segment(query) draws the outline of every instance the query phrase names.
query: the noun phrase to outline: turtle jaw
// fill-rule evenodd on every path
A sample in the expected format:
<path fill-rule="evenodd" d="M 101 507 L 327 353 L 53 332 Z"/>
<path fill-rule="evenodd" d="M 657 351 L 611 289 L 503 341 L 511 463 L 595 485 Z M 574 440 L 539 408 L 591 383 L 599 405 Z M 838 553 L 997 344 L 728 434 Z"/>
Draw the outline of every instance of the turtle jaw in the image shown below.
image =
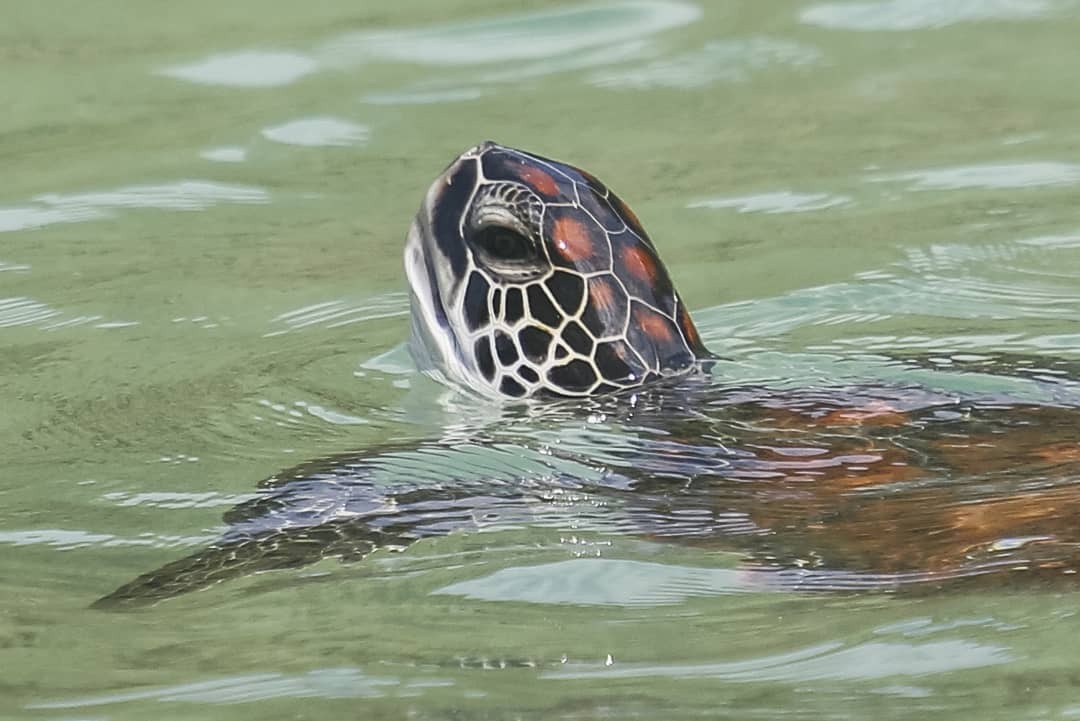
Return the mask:
<path fill-rule="evenodd" d="M 465 251 L 462 243 L 438 235 L 447 235 L 444 219 L 446 209 L 442 207 L 452 180 L 464 161 L 467 153 L 457 159 L 431 184 L 408 232 L 404 255 L 404 264 L 410 288 L 411 326 L 409 350 L 418 368 L 426 374 L 447 385 L 470 387 L 478 376 L 475 365 L 461 347 L 462 323 L 455 299 L 460 293 L 461 280 L 455 270 L 455 260 L 460 261 Z M 447 245 L 455 246 L 462 255 L 451 259 L 447 253 L 456 249 Z"/>
<path fill-rule="evenodd" d="M 404 256 L 406 274 L 410 288 L 411 324 L 409 351 L 419 369 L 445 383 L 466 375 L 462 352 L 457 342 L 456 335 L 440 295 L 439 286 L 431 260 L 425 251 L 421 219 L 418 217 L 409 230 Z"/>

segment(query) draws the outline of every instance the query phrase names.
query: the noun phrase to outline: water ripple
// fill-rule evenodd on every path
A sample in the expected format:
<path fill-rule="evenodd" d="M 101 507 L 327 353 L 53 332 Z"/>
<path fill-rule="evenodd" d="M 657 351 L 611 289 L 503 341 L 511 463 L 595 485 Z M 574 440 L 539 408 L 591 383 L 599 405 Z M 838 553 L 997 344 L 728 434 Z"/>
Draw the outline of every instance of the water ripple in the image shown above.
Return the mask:
<path fill-rule="evenodd" d="M 629 607 L 668 605 L 681 603 L 690 597 L 761 591 L 763 586 L 753 584 L 746 572 L 728 568 L 697 568 L 629 560 L 609 559 L 574 559 L 532 566 L 505 568 L 485 577 L 466 580 L 445 586 L 431 593 L 461 596 L 472 600 L 581 605 L 609 605 Z"/>
<path fill-rule="evenodd" d="M 135 321 L 107 320 L 101 315 L 72 315 L 30 298 L 20 296 L 16 297 L 0 298 L 0 328 L 20 326 L 37 326 L 44 330 L 54 331 L 60 329 L 91 324 L 95 327 L 105 329 L 131 327 L 139 324 Z"/>
<path fill-rule="evenodd" d="M 766 37 L 751 38 L 709 42 L 702 49 L 655 60 L 637 67 L 597 71 L 590 76 L 589 82 L 600 87 L 637 90 L 658 87 L 669 87 L 687 89 L 702 87 L 717 81 L 745 81 L 753 71 L 775 66 L 805 66 L 819 61 L 822 54 L 817 48 L 796 42 Z"/>
<path fill-rule="evenodd" d="M 185 180 L 154 185 L 128 186 L 106 191 L 67 194 L 51 193 L 36 196 L 32 199 L 37 205 L 17 208 L 0 208 L 0 232 L 26 230 L 53 224 L 87 221 L 111 217 L 112 211 L 124 209 L 155 209 L 189 211 L 201 211 L 222 203 L 243 204 L 266 204 L 271 200 L 268 192 L 258 187 L 201 180 Z"/>
<path fill-rule="evenodd" d="M 0 531 L 0 542 L 17 546 L 34 545 L 43 545 L 66 551 L 91 547 L 129 547 L 134 546 L 158 548 L 177 548 L 201 545 L 213 540 L 215 535 L 178 536 L 149 533 L 142 533 L 135 537 L 120 537 L 112 534 L 62 529 L 35 529 L 30 530 Z"/>
<path fill-rule="evenodd" d="M 200 157 L 214 162 L 233 163 L 243 162 L 247 157 L 247 149 L 237 146 L 221 146 L 219 147 L 209 148 L 200 152 Z"/>
<path fill-rule="evenodd" d="M 317 44 L 310 52 L 251 50 L 217 53 L 193 62 L 170 66 L 156 72 L 173 78 L 199 84 L 262 88 L 286 86 L 317 72 L 376 62 L 395 62 L 427 65 L 442 70 L 457 66 L 513 64 L 513 68 L 478 77 L 481 82 L 520 82 L 522 78 L 638 58 L 646 54 L 645 38 L 698 21 L 703 13 L 698 5 L 677 0 L 624 0 L 505 15 L 446 24 L 344 33 Z M 423 104 L 475 98 L 479 90 L 427 83 L 419 87 L 369 95 L 365 100 L 377 104 Z M 706 65 L 717 52 L 730 59 L 734 50 L 721 45 L 704 50 Z M 775 58 L 786 55 L 785 47 L 764 50 Z M 697 63 L 692 57 L 678 62 Z M 468 82 L 477 81 L 475 73 Z"/>
<path fill-rule="evenodd" d="M 363 97 L 364 102 L 375 105 L 421 105 L 452 102 L 459 102 L 477 99 L 484 95 L 485 91 L 479 88 L 464 87 L 462 88 L 426 90 L 418 89 L 376 93 L 369 93 Z"/>
<path fill-rule="evenodd" d="M 837 642 L 820 644 L 798 651 L 741 661 L 695 664 L 618 664 L 602 668 L 577 664 L 543 674 L 546 679 L 606 679 L 663 677 L 675 679 L 714 678 L 732 681 L 801 683 L 826 680 L 845 681 L 882 679 L 897 676 L 923 676 L 1005 664 L 1015 660 L 1014 654 L 1006 647 L 963 640 L 949 639 L 924 643 L 869 642 L 847 647 Z"/>
<path fill-rule="evenodd" d="M 159 73 L 176 79 L 199 84 L 260 88 L 276 87 L 290 84 L 319 70 L 317 60 L 301 53 L 282 51 L 242 51 L 215 54 L 196 62 L 165 67 Z"/>
<path fill-rule="evenodd" d="M 104 494 L 102 498 L 120 507 L 141 506 L 170 509 L 207 508 L 215 507 L 232 506 L 246 501 L 252 498 L 255 494 L 227 494 L 216 492 L 191 493 L 185 492 L 128 492 L 118 491 Z"/>
<path fill-rule="evenodd" d="M 232 704 L 262 701 L 278 698 L 315 698 L 334 699 L 357 698 L 377 698 L 386 695 L 386 689 L 400 686 L 402 682 L 394 677 L 366 675 L 357 669 L 339 668 L 335 669 L 321 669 L 294 675 L 276 673 L 243 675 L 220 678 L 215 680 L 132 691 L 126 691 L 68 700 L 37 702 L 26 707 L 32 709 L 60 709 L 107 705 L 140 700 L 213 704 Z M 439 685 L 453 683 L 447 680 Z"/>
<path fill-rule="evenodd" d="M 964 22 L 1003 20 L 1024 20 L 1046 17 L 1061 4 L 1048 0 L 922 0 L 883 0 L 878 2 L 845 2 L 820 4 L 804 9 L 799 16 L 801 22 L 826 28 L 862 31 L 903 31 L 938 28 Z"/>
<path fill-rule="evenodd" d="M 279 327 L 269 332 L 265 336 L 274 336 L 293 331 L 316 326 L 331 329 L 372 320 L 407 315 L 409 311 L 409 302 L 407 293 L 394 292 L 360 301 L 336 300 L 326 301 L 306 306 L 280 314 L 271 320 L 271 324 Z"/>
<path fill-rule="evenodd" d="M 751 195 L 710 198 L 690 203 L 686 207 L 691 209 L 702 208 L 716 209 L 734 208 L 741 213 L 761 212 L 768 214 L 807 212 L 848 205 L 853 201 L 850 197 L 842 195 L 832 195 L 825 193 L 800 193 L 789 191 L 778 191 Z"/>
<path fill-rule="evenodd" d="M 377 60 L 427 64 L 438 66 L 484 64 L 573 56 L 583 51 L 601 46 L 614 46 L 697 21 L 702 13 L 698 5 L 670 0 L 643 0 L 578 6 L 426 27 L 345 34 L 322 45 L 317 54 L 327 65 L 339 66 Z"/>
<path fill-rule="evenodd" d="M 911 190 L 1007 189 L 1033 187 L 1073 185 L 1080 182 L 1080 164 L 1060 162 L 1028 162 L 1007 164 L 983 164 L 923 170 L 893 174 L 868 176 L 867 181 L 875 182 L 911 181 Z"/>
<path fill-rule="evenodd" d="M 71 209 L 60 209 L 35 206 L 28 207 L 0 208 L 0 232 L 8 232 L 32 229 L 59 223 L 68 223 L 100 219 L 109 216 L 105 213 L 94 208 Z"/>
<path fill-rule="evenodd" d="M 855 325 L 879 322 L 904 315 L 954 319 L 995 321 L 1029 319 L 1080 322 L 1080 295 L 1076 294 L 1075 278 L 1080 276 L 1074 256 L 1080 245 L 1080 235 L 1061 234 L 984 243 L 940 243 L 906 250 L 906 258 L 885 269 L 861 273 L 851 281 L 798 289 L 778 297 L 728 304 L 696 313 L 703 336 L 730 354 L 746 355 L 761 348 L 727 343 L 733 338 L 775 338 L 808 326 L 841 326 L 851 331 Z M 1033 351 L 1080 352 L 1073 333 L 1017 333 L 1003 334 L 965 332 L 943 340 L 892 337 L 871 343 L 866 350 L 896 350 L 900 347 L 925 347 L 940 340 L 944 349 L 977 349 L 981 342 L 989 348 Z"/>
<path fill-rule="evenodd" d="M 314 147 L 321 146 L 346 146 L 362 144 L 368 140 L 369 130 L 366 126 L 333 117 L 321 116 L 300 119 L 262 129 L 262 135 L 269 140 L 285 144 Z"/>

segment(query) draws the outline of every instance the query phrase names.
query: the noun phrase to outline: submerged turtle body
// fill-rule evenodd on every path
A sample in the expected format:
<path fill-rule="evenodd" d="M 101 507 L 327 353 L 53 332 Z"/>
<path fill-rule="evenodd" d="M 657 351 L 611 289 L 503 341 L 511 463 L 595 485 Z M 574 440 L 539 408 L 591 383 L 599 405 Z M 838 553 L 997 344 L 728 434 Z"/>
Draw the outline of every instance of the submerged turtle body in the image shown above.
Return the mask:
<path fill-rule="evenodd" d="M 748 577 L 763 585 L 796 588 L 894 589 L 974 578 L 1073 578 L 1080 567 L 1080 432 L 1080 408 L 1066 403 L 1036 406 L 997 396 L 948 397 L 917 387 L 838 387 L 779 393 L 764 388 L 732 387 L 698 371 L 709 356 L 653 245 L 630 210 L 591 175 L 564 164 L 488 142 L 462 153 L 432 185 L 409 232 L 405 256 L 413 303 L 411 348 L 420 365 L 438 378 L 491 397 L 591 396 L 576 404 L 562 403 L 531 421 L 551 435 L 590 433 L 603 461 L 554 446 L 537 447 L 532 433 L 514 435 L 511 428 L 472 428 L 474 441 L 505 462 L 501 470 L 451 476 L 444 468 L 484 468 L 457 456 L 473 452 L 440 439 L 318 459 L 282 472 L 263 483 L 257 496 L 225 514 L 229 528 L 217 543 L 129 582 L 98 602 L 103 607 L 153 602 L 250 573 L 305 565 L 330 556 L 353 561 L 380 547 L 402 547 L 418 539 L 487 525 L 572 524 L 578 529 L 620 529 L 658 539 L 725 548 L 742 554 Z M 602 502 L 569 518 L 549 497 L 560 487 Z M 607 418 L 602 428 L 583 423 L 584 411 Z"/>

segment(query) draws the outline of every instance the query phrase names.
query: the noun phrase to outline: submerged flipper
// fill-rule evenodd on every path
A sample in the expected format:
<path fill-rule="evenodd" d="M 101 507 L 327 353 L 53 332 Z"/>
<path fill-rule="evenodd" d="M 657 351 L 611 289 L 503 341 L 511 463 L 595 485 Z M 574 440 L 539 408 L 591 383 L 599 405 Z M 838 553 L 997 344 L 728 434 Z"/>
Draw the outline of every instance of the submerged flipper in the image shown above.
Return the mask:
<path fill-rule="evenodd" d="M 372 457 L 342 456 L 305 464 L 264 481 L 258 496 L 230 510 L 223 518 L 230 526 L 220 540 L 205 548 L 137 578 L 95 602 L 95 609 L 143 606 L 257 572 L 303 567 L 326 558 L 358 561 L 377 548 L 404 548 L 420 538 L 442 536 L 459 529 L 475 528 L 479 519 L 488 524 L 519 520 L 530 513 L 528 499 L 517 484 L 498 478 L 415 483 L 380 484 L 380 473 L 391 459 L 398 471 L 407 455 L 386 454 Z M 430 475 L 430 454 L 426 459 Z"/>

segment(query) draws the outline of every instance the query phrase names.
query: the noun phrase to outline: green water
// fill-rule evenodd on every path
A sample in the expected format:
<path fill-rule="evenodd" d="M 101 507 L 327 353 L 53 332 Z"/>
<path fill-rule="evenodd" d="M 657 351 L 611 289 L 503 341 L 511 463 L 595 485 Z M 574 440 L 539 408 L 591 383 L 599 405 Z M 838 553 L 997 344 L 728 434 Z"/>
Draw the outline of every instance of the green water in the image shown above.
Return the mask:
<path fill-rule="evenodd" d="M 635 208 L 730 375 L 791 385 L 833 378 L 889 379 L 885 355 L 1012 353 L 1076 360 L 1080 353 L 1080 116 L 1079 7 L 1069 0 L 641 3 L 586 5 L 409 1 L 390 4 L 257 2 L 157 4 L 104 1 L 9 4 L 0 32 L 0 169 L 0 717 L 24 719 L 267 718 L 871 718 L 1044 719 L 1080 717 L 1077 594 L 1067 591 L 966 592 L 924 596 L 712 592 L 713 573 L 738 566 L 734 556 L 589 529 L 526 526 L 425 540 L 401 553 L 259 575 L 128 613 L 97 612 L 88 605 L 122 583 L 216 538 L 222 513 L 252 492 L 260 479 L 307 458 L 472 431 L 497 410 L 470 408 L 471 426 L 443 390 L 414 373 L 400 347 L 408 328 L 400 248 L 425 187 L 458 152 L 486 137 L 575 163 L 604 179 Z M 1027 377 L 946 377 L 929 369 L 915 381 L 958 392 L 976 387 L 1045 403 L 1048 390 Z"/>

